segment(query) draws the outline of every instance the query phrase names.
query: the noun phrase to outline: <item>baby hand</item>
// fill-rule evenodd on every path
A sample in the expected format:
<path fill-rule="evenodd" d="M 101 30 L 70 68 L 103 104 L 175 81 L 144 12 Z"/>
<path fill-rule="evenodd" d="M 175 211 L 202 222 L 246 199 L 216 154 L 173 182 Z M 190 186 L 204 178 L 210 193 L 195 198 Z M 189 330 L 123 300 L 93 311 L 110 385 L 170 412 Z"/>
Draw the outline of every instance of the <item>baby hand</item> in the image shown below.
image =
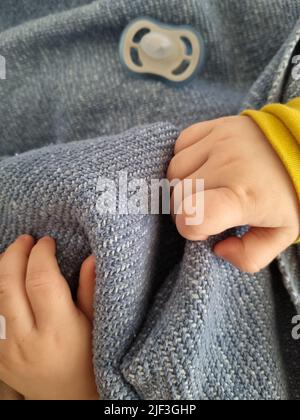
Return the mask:
<path fill-rule="evenodd" d="M 206 240 L 209 236 L 219 234 L 231 228 L 246 225 L 252 229 L 241 238 L 231 237 L 218 243 L 215 248 L 216 254 L 246 272 L 257 272 L 266 266 L 284 250 L 298 239 L 300 234 L 299 205 L 295 189 L 286 169 L 259 127 L 250 117 L 237 116 L 196 124 L 183 131 L 176 144 L 175 154 L 168 171 L 168 180 L 203 179 L 205 183 L 204 202 L 204 223 L 195 225 L 186 222 L 192 216 L 184 211 L 176 216 L 177 227 L 182 236 L 193 241 Z M 192 202 L 196 203 L 200 196 L 195 191 Z"/>
<path fill-rule="evenodd" d="M 91 330 L 92 300 L 95 276 L 93 256 L 86 260 L 82 267 L 78 297 L 78 309 L 73 302 L 69 288 L 59 269 L 55 254 L 55 242 L 50 238 L 43 238 L 35 244 L 33 238 L 25 235 L 16 240 L 1 257 L 0 264 L 0 314 L 6 319 L 6 340 L 0 340 L 0 379 L 28 399 L 65 400 L 79 400 L 98 399 L 92 365 L 92 335 Z"/>

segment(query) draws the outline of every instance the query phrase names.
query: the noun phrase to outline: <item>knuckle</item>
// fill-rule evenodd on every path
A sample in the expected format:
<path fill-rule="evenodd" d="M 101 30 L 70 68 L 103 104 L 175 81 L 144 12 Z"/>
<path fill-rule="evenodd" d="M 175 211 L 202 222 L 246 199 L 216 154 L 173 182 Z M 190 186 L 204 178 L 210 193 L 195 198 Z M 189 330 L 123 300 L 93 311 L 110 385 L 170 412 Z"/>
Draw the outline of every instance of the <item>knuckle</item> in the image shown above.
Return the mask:
<path fill-rule="evenodd" d="M 224 131 L 225 130 L 221 127 L 217 128 L 216 129 L 216 134 L 217 140 L 215 144 L 214 143 L 214 148 L 218 148 L 221 151 L 225 153 L 229 156 L 235 156 L 236 146 L 237 143 L 235 137 L 232 132 L 228 130 Z"/>
<path fill-rule="evenodd" d="M 179 137 L 177 141 L 179 142 L 181 138 L 182 141 L 185 137 L 187 137 L 192 133 L 194 132 L 195 128 L 198 125 L 192 125 L 182 130 Z"/>
<path fill-rule="evenodd" d="M 237 192 L 232 188 L 228 187 L 224 187 L 218 191 L 218 193 L 221 197 L 222 198 L 222 202 L 227 204 L 228 203 L 231 205 L 236 202 L 240 202 L 239 196 Z"/>
<path fill-rule="evenodd" d="M 234 134 L 232 127 L 227 124 L 220 125 L 222 124 L 216 126 L 213 130 L 213 134 L 216 140 L 217 140 L 214 146 L 214 147 L 221 146 L 223 147 L 223 151 L 225 149 L 227 153 L 231 151 L 232 150 L 234 145 L 232 144 L 228 144 L 230 140 L 233 140 Z"/>
<path fill-rule="evenodd" d="M 239 184 L 241 185 L 236 185 L 232 187 L 232 191 L 238 198 L 240 202 L 243 206 L 244 208 L 252 211 L 254 206 L 255 209 L 256 198 L 256 194 L 255 190 L 251 187 L 246 185 L 243 185 Z"/>
<path fill-rule="evenodd" d="M 220 141 L 218 140 L 213 146 L 209 152 L 208 157 L 210 158 L 208 159 L 216 158 L 220 161 L 221 160 L 220 165 L 221 163 L 223 167 L 223 162 L 231 161 L 232 158 L 229 147 L 225 143 L 224 141 Z"/>

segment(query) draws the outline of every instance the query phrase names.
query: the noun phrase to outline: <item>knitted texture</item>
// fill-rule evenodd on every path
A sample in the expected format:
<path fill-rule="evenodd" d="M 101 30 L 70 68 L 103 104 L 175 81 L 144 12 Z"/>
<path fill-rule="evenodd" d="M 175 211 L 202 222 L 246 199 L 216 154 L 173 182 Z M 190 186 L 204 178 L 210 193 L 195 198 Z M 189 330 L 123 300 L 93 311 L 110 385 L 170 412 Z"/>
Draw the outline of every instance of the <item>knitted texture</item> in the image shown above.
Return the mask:
<path fill-rule="evenodd" d="M 97 259 L 97 283 L 95 296 L 94 355 L 95 374 L 101 398 L 108 399 L 284 399 L 300 397 L 299 351 L 297 343 L 291 340 L 291 319 L 296 312 L 290 304 L 282 284 L 286 285 L 295 304 L 299 306 L 299 247 L 293 247 L 279 259 L 279 268 L 269 268 L 256 275 L 243 274 L 214 255 L 211 247 L 220 237 L 204 243 L 185 243 L 179 236 L 169 217 L 149 215 L 103 216 L 96 205 L 101 195 L 96 186 L 99 178 L 117 179 L 119 171 L 127 170 L 129 179 L 159 179 L 164 177 L 179 130 L 194 122 L 237 113 L 246 108 L 259 108 L 266 103 L 300 96 L 300 87 L 291 76 L 291 60 L 300 37 L 300 1 L 290 0 L 219 0 L 77 1 L 51 2 L 52 6 L 35 7 L 38 2 L 31 0 L 31 12 L 23 13 L 17 1 L 3 0 L 1 6 L 7 15 L 0 14 L 0 52 L 7 60 L 7 80 L 0 82 L 0 200 L 0 252 L 19 235 L 25 232 L 37 237 L 49 234 L 56 239 L 60 266 L 74 293 L 77 286 L 80 266 L 85 257 L 94 252 Z M 138 78 L 123 71 L 118 54 L 118 44 L 123 28 L 134 18 L 145 15 L 173 24 L 191 24 L 204 36 L 207 54 L 205 70 L 189 84 L 182 87 L 172 86 L 148 77 Z"/>

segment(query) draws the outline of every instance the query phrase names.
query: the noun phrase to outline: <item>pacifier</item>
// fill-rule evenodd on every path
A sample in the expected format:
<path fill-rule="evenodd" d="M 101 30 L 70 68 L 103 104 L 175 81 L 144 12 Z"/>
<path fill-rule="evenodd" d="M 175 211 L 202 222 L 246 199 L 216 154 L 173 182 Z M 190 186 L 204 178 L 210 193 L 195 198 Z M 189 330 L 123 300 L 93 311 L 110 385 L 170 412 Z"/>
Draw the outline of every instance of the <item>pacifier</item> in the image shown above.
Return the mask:
<path fill-rule="evenodd" d="M 130 23 L 125 29 L 122 35 L 120 43 L 120 53 L 121 59 L 127 69 L 136 74 L 148 74 L 158 76 L 173 82 L 184 82 L 190 79 L 199 71 L 204 59 L 204 44 L 200 35 L 193 28 L 186 26 L 167 25 L 148 18 L 140 18 Z"/>

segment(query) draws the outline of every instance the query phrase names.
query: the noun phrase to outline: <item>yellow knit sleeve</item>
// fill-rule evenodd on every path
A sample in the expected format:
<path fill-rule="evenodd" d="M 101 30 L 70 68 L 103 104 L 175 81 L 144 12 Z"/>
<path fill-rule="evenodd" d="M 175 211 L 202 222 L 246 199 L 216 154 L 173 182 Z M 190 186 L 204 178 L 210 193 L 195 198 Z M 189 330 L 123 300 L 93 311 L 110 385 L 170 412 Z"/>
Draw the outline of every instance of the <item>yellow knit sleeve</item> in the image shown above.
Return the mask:
<path fill-rule="evenodd" d="M 286 104 L 271 104 L 264 107 L 259 111 L 251 110 L 247 110 L 242 113 L 242 115 L 249 116 L 257 123 L 264 133 L 272 146 L 277 153 L 283 163 L 289 174 L 295 187 L 300 202 L 300 98 L 296 98 Z M 300 239 L 296 242 L 300 242 Z"/>

